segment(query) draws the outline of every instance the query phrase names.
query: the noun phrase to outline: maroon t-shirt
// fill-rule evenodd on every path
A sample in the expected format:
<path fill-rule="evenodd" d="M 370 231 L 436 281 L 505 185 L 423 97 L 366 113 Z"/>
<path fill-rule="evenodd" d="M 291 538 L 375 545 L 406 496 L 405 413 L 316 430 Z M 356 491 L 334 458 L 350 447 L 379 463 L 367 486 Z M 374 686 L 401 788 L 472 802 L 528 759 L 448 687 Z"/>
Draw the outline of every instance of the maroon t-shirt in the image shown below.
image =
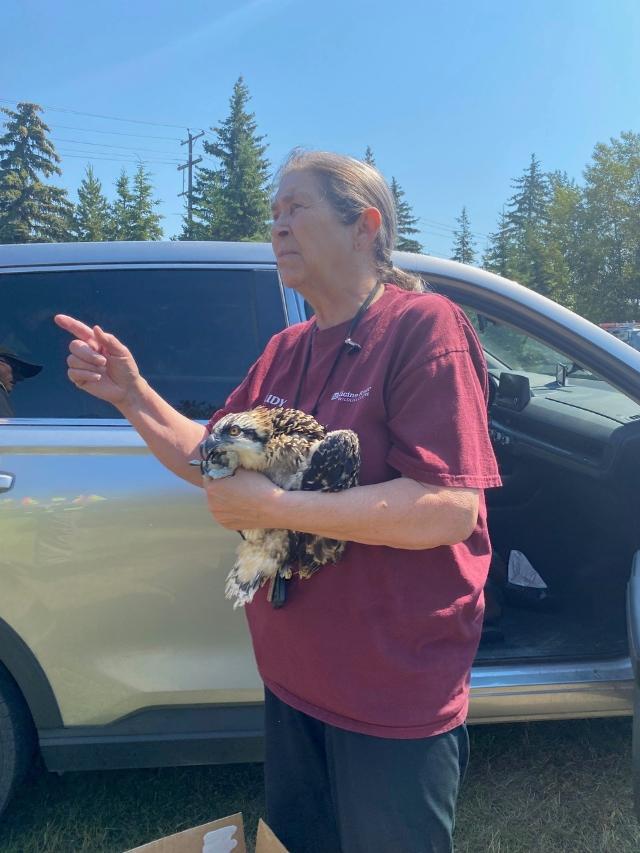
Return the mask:
<path fill-rule="evenodd" d="M 262 587 L 246 610 L 259 671 L 269 689 L 289 705 L 329 724 L 364 734 L 395 738 L 427 737 L 459 725 L 467 716 L 469 673 L 482 630 L 483 593 L 490 557 L 485 504 L 482 496 L 477 526 L 465 543 L 424 550 L 409 550 L 349 542 L 339 564 L 325 566 L 310 579 L 289 581 L 285 606 L 275 610 L 267 600 L 267 587 Z M 351 428 L 359 435 L 362 457 L 360 484 L 376 484 L 403 476 L 431 485 L 483 489 L 501 484 L 488 434 L 486 408 L 487 379 L 484 356 L 474 332 L 464 313 L 442 295 L 410 293 L 388 284 L 383 294 L 364 314 L 353 336 L 363 347 L 356 355 L 344 350 L 319 401 L 317 420 L 329 429 Z M 271 339 L 264 352 L 210 423 L 227 413 L 265 405 L 291 407 L 299 395 L 299 408 L 311 412 L 349 328 L 349 322 L 319 331 L 312 320 L 288 328 Z M 307 375 L 302 375 L 309 347 L 310 357 Z"/>

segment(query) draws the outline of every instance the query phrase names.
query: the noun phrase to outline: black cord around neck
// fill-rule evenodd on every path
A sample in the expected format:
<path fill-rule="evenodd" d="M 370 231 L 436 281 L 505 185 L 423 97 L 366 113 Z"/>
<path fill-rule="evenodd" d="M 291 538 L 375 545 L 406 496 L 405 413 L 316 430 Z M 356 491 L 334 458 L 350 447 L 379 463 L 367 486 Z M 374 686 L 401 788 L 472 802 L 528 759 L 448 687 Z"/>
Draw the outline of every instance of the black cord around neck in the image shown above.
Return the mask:
<path fill-rule="evenodd" d="M 361 345 L 351 339 L 360 321 L 374 299 L 382 284 L 378 281 L 371 290 L 353 318 L 344 341 L 340 344 L 333 362 L 322 387 L 310 412 L 312 417 L 316 417 L 320 401 L 337 367 L 345 347 L 350 355 L 358 352 L 362 349 Z M 310 364 L 314 338 L 318 325 L 314 325 L 309 340 L 302 372 L 302 376 L 294 400 L 293 408 L 298 409 L 303 386 Z"/>

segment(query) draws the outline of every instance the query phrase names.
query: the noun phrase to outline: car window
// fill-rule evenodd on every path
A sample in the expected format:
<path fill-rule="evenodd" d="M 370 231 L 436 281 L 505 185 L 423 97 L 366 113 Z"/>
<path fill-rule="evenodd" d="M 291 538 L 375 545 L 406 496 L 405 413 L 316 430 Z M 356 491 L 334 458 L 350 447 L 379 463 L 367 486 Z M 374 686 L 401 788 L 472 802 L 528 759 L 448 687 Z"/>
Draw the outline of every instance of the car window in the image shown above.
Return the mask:
<path fill-rule="evenodd" d="M 557 377 L 559 366 L 564 366 L 569 375 L 577 379 L 604 382 L 600 377 L 572 360 L 571 356 L 554 349 L 523 332 L 510 326 L 492 319 L 472 309 L 464 308 L 476 331 L 486 354 L 489 370 L 502 368 L 545 377 L 552 381 Z"/>
<path fill-rule="evenodd" d="M 489 371 L 497 377 L 502 370 L 511 370 L 529 375 L 532 388 L 552 389 L 558 387 L 560 374 L 557 368 L 562 364 L 566 369 L 566 381 L 572 386 L 581 386 L 592 389 L 596 393 L 607 392 L 606 412 L 625 418 L 636 418 L 640 416 L 640 406 L 599 376 L 585 369 L 572 360 L 571 356 L 557 351 L 520 330 L 494 320 L 463 305 L 463 309 L 473 324 L 485 352 Z"/>
<path fill-rule="evenodd" d="M 464 308 L 474 327 L 485 351 L 490 367 L 492 359 L 510 370 L 546 375 L 555 378 L 558 364 L 571 365 L 571 361 L 568 357 L 517 329 L 494 320 L 472 309 Z"/>
<path fill-rule="evenodd" d="M 73 388 L 66 376 L 69 336 L 53 324 L 54 313 L 70 314 L 114 333 L 131 349 L 147 381 L 178 410 L 191 418 L 208 418 L 242 380 L 270 337 L 282 328 L 285 321 L 277 274 L 268 270 L 132 269 L 8 274 L 0 275 L 0 291 L 3 309 L 0 318 L 0 346 L 44 367 L 38 375 L 18 382 L 8 398 L 15 417 L 38 418 L 119 418 L 115 408 Z"/>

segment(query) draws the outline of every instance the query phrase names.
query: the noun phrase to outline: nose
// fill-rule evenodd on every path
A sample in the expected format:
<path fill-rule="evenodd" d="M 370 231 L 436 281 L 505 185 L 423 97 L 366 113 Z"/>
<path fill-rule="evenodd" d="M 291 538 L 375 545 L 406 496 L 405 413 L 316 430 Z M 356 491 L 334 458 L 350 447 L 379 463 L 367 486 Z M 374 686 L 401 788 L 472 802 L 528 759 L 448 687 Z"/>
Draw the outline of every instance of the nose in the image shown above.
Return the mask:
<path fill-rule="evenodd" d="M 288 220 L 285 214 L 280 214 L 277 219 L 272 221 L 271 229 L 272 239 L 278 236 L 283 237 L 288 235 L 290 229 Z"/>

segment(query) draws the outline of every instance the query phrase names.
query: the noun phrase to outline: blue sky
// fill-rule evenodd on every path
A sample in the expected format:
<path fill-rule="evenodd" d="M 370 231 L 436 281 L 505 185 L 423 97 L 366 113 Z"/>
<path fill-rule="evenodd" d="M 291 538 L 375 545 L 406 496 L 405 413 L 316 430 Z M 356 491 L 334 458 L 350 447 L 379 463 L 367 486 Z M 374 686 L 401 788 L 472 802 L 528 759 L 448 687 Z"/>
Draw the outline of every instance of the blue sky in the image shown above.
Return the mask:
<path fill-rule="evenodd" d="M 92 3 L 67 0 L 4 0 L 0 80 L 0 106 L 13 107 L 12 101 L 27 100 L 42 104 L 57 148 L 64 153 L 62 183 L 74 198 L 86 164 L 91 160 L 109 198 L 121 167 L 133 172 L 136 158 L 148 158 L 167 238 L 180 229 L 182 178 L 175 165 L 186 155 L 186 129 L 210 128 L 226 116 L 232 86 L 241 73 L 249 87 L 259 129 L 266 135 L 272 163 L 277 166 L 294 145 L 323 148 L 361 157 L 369 144 L 386 178 L 396 177 L 420 221 L 422 242 L 434 254 L 449 256 L 455 220 L 465 204 L 481 251 L 511 190 L 511 180 L 522 172 L 534 151 L 546 170 L 561 169 L 579 181 L 595 145 L 627 130 L 640 131 L 640 3 L 636 0 L 458 0 L 453 2 L 354 0 L 193 0 L 184 4 L 160 0 L 96 0 Z M 87 112 L 113 118 L 93 118 Z"/>

